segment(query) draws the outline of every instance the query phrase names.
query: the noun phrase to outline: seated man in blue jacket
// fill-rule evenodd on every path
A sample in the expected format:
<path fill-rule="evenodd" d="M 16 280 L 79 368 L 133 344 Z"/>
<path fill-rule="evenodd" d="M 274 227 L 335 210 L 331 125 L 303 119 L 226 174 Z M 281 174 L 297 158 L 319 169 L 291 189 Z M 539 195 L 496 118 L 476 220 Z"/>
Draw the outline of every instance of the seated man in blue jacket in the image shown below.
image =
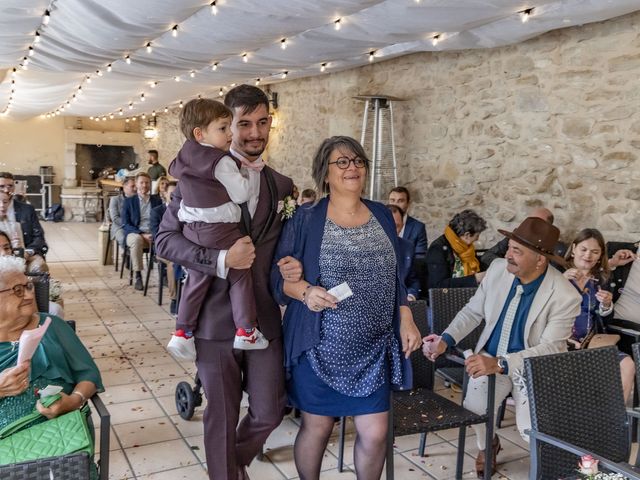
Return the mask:
<path fill-rule="evenodd" d="M 392 189 L 389 194 L 388 203 L 399 207 L 403 213 L 403 224 L 399 234 L 400 237 L 411 242 L 414 252 L 413 266 L 412 270 L 418 281 L 419 288 L 416 294 L 416 298 L 422 298 L 427 296 L 427 280 L 426 257 L 428 242 L 426 228 L 425 224 L 408 214 L 411 202 L 411 198 L 409 190 L 404 187 L 400 186 Z"/>
<path fill-rule="evenodd" d="M 38 216 L 33 206 L 27 203 L 21 202 L 14 198 L 15 182 L 13 175 L 8 172 L 0 172 L 0 230 L 4 231 L 11 236 L 12 248 L 23 250 L 27 266 L 27 273 L 49 272 L 44 256 L 48 249 L 45 239 L 44 231 L 41 226 Z"/>
<path fill-rule="evenodd" d="M 147 173 L 141 172 L 136 175 L 135 179 L 137 194 L 124 200 L 122 215 L 122 223 L 125 235 L 126 244 L 130 251 L 131 267 L 135 274 L 135 290 L 143 290 L 143 285 L 141 273 L 143 263 L 142 258 L 144 248 L 150 247 L 152 243 L 151 226 L 150 221 L 152 209 L 163 203 L 158 195 L 150 195 L 151 181 L 150 177 Z"/>
<path fill-rule="evenodd" d="M 420 284 L 418 279 L 415 274 L 413 267 L 414 251 L 413 245 L 410 241 L 400 238 L 400 244 L 402 251 L 402 255 L 404 262 L 404 270 L 406 273 L 405 280 L 405 286 L 407 290 L 407 301 L 415 301 L 418 297 L 420 289 Z M 389 204 L 387 206 L 392 213 L 396 225 L 396 229 L 399 235 L 404 225 L 404 212 L 397 205 Z"/>

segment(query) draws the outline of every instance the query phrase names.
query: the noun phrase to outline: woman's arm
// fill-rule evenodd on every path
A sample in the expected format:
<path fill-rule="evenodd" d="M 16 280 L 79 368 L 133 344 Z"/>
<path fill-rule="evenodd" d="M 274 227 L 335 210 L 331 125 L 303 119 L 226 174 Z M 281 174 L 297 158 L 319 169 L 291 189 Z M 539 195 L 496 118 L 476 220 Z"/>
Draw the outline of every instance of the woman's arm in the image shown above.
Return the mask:
<path fill-rule="evenodd" d="M 422 341 L 420 333 L 413 320 L 412 312 L 408 306 L 400 306 L 400 334 L 402 345 L 402 350 L 405 354 L 405 357 L 408 358 L 412 352 L 419 349 L 422 345 Z"/>
<path fill-rule="evenodd" d="M 69 395 L 61 393 L 61 398 L 50 406 L 51 407 L 46 408 L 38 401 L 36 405 L 37 410 L 44 416 L 49 419 L 55 418 L 59 416 L 82 407 L 86 402 L 90 398 L 96 393 L 97 389 L 95 384 L 90 381 L 80 381 L 75 387 L 72 393 Z"/>
<path fill-rule="evenodd" d="M 0 374 L 0 398 L 16 396 L 24 392 L 29 387 L 29 362 L 25 362 L 17 366 L 5 369 Z"/>

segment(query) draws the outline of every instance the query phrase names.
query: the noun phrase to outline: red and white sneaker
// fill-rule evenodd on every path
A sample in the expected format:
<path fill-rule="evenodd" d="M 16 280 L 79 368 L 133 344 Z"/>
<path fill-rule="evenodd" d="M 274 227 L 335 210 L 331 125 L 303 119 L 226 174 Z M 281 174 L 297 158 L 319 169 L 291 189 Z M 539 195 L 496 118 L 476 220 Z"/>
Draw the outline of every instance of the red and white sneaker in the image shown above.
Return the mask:
<path fill-rule="evenodd" d="M 267 348 L 269 342 L 257 328 L 246 330 L 242 328 L 238 328 L 234 340 L 234 348 L 242 350 L 255 350 Z"/>
<path fill-rule="evenodd" d="M 192 332 L 185 332 L 181 329 L 177 329 L 172 336 L 170 341 L 167 346 L 169 353 L 177 359 L 181 360 L 196 361 L 196 356 L 195 341 Z"/>

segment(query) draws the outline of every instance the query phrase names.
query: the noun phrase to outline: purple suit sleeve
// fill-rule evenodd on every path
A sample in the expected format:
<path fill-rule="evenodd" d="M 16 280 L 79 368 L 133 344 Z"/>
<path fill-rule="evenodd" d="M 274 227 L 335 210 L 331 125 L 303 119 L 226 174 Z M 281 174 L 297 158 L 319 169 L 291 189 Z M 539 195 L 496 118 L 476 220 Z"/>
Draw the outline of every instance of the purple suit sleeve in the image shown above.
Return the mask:
<path fill-rule="evenodd" d="M 184 267 L 193 269 L 204 274 L 211 276 L 216 276 L 216 269 L 219 250 L 202 247 L 186 239 L 182 232 L 182 225 L 177 216 L 181 199 L 179 185 L 172 195 L 172 200 L 167 209 L 162 219 L 156 239 L 156 250 L 159 257 L 167 259 Z"/>

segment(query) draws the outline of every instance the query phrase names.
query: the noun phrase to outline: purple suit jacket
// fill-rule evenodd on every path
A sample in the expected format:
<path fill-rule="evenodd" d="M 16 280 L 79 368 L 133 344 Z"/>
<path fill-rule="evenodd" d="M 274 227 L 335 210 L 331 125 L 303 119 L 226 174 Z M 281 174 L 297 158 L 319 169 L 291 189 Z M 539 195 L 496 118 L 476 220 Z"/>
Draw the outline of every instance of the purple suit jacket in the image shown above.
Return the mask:
<path fill-rule="evenodd" d="M 259 200 L 251 225 L 252 234 L 263 232 L 256 245 L 256 256 L 252 268 L 255 300 L 257 307 L 259 328 L 269 341 L 282 336 L 280 308 L 271 294 L 269 277 L 273 257 L 282 226 L 281 213 L 276 214 L 270 227 L 263 231 L 271 213 L 277 209 L 277 202 L 292 194 L 293 184 L 291 179 L 280 174 L 266 166 L 261 175 Z M 182 226 L 177 217 L 182 196 L 179 187 L 172 194 L 172 200 L 163 217 L 156 240 L 156 249 L 158 256 L 214 277 L 216 276 L 216 267 L 219 250 L 201 247 L 187 240 L 182 233 Z M 230 285 L 226 279 L 214 278 L 198 318 L 198 328 L 194 333 L 197 338 L 209 340 L 233 340 L 235 332 L 228 290 Z M 265 174 L 268 168 L 273 177 L 275 186 L 275 202 L 271 197 Z"/>

